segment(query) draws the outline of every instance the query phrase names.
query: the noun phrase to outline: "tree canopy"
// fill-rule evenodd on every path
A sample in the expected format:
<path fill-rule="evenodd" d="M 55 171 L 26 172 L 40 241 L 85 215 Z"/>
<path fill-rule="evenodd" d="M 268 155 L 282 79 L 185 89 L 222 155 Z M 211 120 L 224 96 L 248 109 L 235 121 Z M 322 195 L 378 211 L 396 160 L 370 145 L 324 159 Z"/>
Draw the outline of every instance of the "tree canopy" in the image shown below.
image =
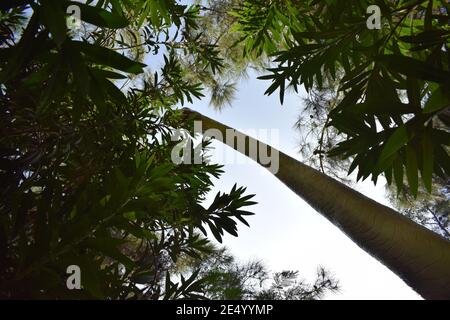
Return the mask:
<path fill-rule="evenodd" d="M 173 283 L 168 280 L 165 288 L 158 285 L 160 278 L 170 279 L 168 271 L 181 255 L 196 257 L 201 253 L 210 251 L 207 231 L 220 241 L 225 232 L 237 236 L 237 222 L 247 224 L 245 217 L 251 214 L 245 207 L 254 204 L 243 188 L 234 187 L 229 193 L 217 195 L 210 207 L 203 207 L 202 202 L 212 186 L 211 178 L 220 176 L 220 167 L 214 164 L 190 165 L 175 165 L 171 160 L 171 151 L 175 143 L 171 138 L 171 131 L 184 123 L 172 106 L 202 96 L 200 83 L 187 80 L 185 71 L 178 59 L 177 50 L 183 50 L 194 58 L 198 67 L 209 68 L 214 72 L 221 65 L 213 50 L 198 37 L 191 38 L 190 30 L 197 28 L 198 7 L 181 5 L 165 1 L 104 1 L 80 3 L 69 1 L 42 0 L 38 1 L 2 1 L 0 62 L 1 104 L 1 161 L 0 296 L 4 298 L 156 298 L 197 297 L 202 283 L 195 272 L 187 281 Z M 145 75 L 142 53 L 136 50 L 136 44 L 156 57 L 161 46 L 165 48 L 162 68 Z M 77 264 L 83 272 L 83 290 L 66 290 L 67 268 Z M 66 8 L 74 4 L 81 10 L 82 28 L 76 32 L 66 25 Z"/>
<path fill-rule="evenodd" d="M 449 121 L 450 82 L 449 61 L 449 4 L 445 1 L 364 1 L 352 2 L 340 0 L 330 1 L 281 1 L 247 0 L 236 11 L 239 21 L 236 26 L 246 44 L 246 50 L 256 55 L 263 53 L 272 55 L 274 66 L 261 79 L 273 81 L 265 93 L 271 94 L 279 88 L 281 103 L 284 97 L 286 89 L 292 87 L 296 92 L 301 85 L 308 91 L 316 87 L 320 88 L 326 79 L 333 79 L 339 87 L 340 101 L 329 113 L 327 125 L 336 128 L 345 138 L 327 155 L 345 158 L 353 157 L 349 172 L 358 168 L 357 181 L 371 176 L 375 184 L 380 174 L 384 174 L 389 184 L 394 180 L 399 190 L 403 188 L 403 176 L 407 177 L 409 187 L 413 195 L 417 194 L 420 173 L 425 187 L 431 192 L 433 174 L 446 179 L 450 173 L 448 150 L 450 139 L 448 131 Z M 381 15 L 381 28 L 376 30 L 367 28 L 367 21 L 370 17 L 366 9 L 373 4 L 379 5 Z"/>
<path fill-rule="evenodd" d="M 235 185 L 228 193 L 218 193 L 211 205 L 204 206 L 205 197 L 212 188 L 212 178 L 221 176 L 221 166 L 206 162 L 199 164 L 174 164 L 171 155 L 175 144 L 171 134 L 178 128 L 193 129 L 178 107 L 210 95 L 212 105 L 219 107 L 232 102 L 236 81 L 245 76 L 247 68 L 267 69 L 260 79 L 272 81 L 265 93 L 271 94 L 279 90 L 281 104 L 288 89 L 298 90 L 302 85 L 319 104 L 321 97 L 332 104 L 318 111 L 323 124 L 332 135 L 328 149 L 322 134 L 312 152 L 334 158 L 351 173 L 357 169 L 357 180 L 371 178 L 375 184 L 381 174 L 400 191 L 408 190 L 414 197 L 432 192 L 433 180 L 446 186 L 450 170 L 449 145 L 450 101 L 449 4 L 443 0 L 375 0 L 381 12 L 381 29 L 367 28 L 369 1 L 350 2 L 343 0 L 316 1 L 264 0 L 195 1 L 192 5 L 184 5 L 174 0 L 101 0 L 97 1 L 41 0 L 4 0 L 0 5 L 0 273 L 0 298 L 97 298 L 162 299 L 224 297 L 228 292 L 217 292 L 219 284 L 228 279 L 238 279 L 239 296 L 247 284 L 240 278 L 244 273 L 233 273 L 231 260 L 213 268 L 222 268 L 215 282 L 211 282 L 212 272 L 192 268 L 188 276 L 170 277 L 180 259 L 198 259 L 218 252 L 211 245 L 211 236 L 220 243 L 225 233 L 237 236 L 238 222 L 247 225 L 248 207 L 254 204 L 246 189 Z M 335 289 L 335 282 L 319 271 L 317 292 L 307 285 L 293 282 L 298 274 L 290 271 L 274 275 L 274 290 L 254 292 L 252 298 L 319 298 L 324 291 Z M 67 267 L 76 264 L 83 270 L 83 290 L 66 290 Z M 445 202 L 442 206 L 440 198 L 419 211 L 448 212 Z M 285 290 L 275 290 L 283 280 L 292 280 Z M 322 94 L 330 88 L 334 97 L 329 99 Z"/>

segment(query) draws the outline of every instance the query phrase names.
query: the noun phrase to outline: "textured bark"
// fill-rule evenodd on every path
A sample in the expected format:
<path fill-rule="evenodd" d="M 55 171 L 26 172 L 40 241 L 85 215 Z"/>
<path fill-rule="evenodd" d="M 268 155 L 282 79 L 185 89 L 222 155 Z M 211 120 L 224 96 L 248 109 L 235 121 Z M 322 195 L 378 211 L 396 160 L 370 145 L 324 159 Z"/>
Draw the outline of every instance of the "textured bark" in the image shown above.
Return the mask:
<path fill-rule="evenodd" d="M 450 242 L 408 219 L 396 211 L 376 202 L 356 191 L 326 175 L 261 142 L 236 131 L 238 135 L 246 138 L 246 149 L 237 151 L 249 156 L 249 143 L 257 143 L 259 148 L 268 148 L 275 152 L 279 152 L 279 169 L 275 176 L 317 211 L 339 228 L 360 247 L 380 261 L 395 273 L 424 298 L 429 299 L 450 299 Z M 218 122 L 189 109 L 184 109 L 185 113 L 202 122 L 203 131 L 214 128 L 222 132 L 224 138 L 226 129 L 230 128 Z M 237 150 L 233 141 L 225 141 L 228 145 Z M 258 158 L 254 160 L 261 164 Z"/>

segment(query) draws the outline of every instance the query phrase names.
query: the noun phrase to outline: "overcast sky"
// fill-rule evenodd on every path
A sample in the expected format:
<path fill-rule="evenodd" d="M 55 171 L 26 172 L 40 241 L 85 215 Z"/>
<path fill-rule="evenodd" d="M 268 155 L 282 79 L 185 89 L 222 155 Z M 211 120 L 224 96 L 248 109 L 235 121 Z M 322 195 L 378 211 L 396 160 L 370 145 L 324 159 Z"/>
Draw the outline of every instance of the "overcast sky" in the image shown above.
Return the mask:
<path fill-rule="evenodd" d="M 307 279 L 313 279 L 317 265 L 321 265 L 331 271 L 340 282 L 342 288 L 339 294 L 326 296 L 330 299 L 421 299 L 418 295 L 386 267 L 366 253 L 350 240 L 346 236 L 268 172 L 231 149 L 218 143 L 214 143 L 213 162 L 220 163 L 228 162 L 224 168 L 225 172 L 219 180 L 215 181 L 215 188 L 207 201 L 211 201 L 218 191 L 229 191 L 236 182 L 240 186 L 246 186 L 249 193 L 253 193 L 258 204 L 251 208 L 257 214 L 249 218 L 250 229 L 240 223 L 239 230 L 239 237 L 225 236 L 224 243 L 239 260 L 244 261 L 255 259 L 262 260 L 272 271 L 297 270 Z M 293 127 L 302 107 L 302 101 L 299 95 L 290 94 L 286 97 L 284 105 L 280 105 L 278 95 L 264 96 L 264 92 L 270 83 L 256 79 L 256 75 L 250 75 L 249 79 L 239 83 L 237 97 L 232 106 L 218 112 L 208 105 L 208 98 L 194 103 L 191 108 L 228 125 L 243 130 L 278 130 L 279 136 L 278 146 L 276 139 L 267 141 L 293 157 L 300 159 L 298 152 L 299 133 Z M 388 205 L 384 191 L 384 181 L 380 180 L 375 188 L 371 182 L 359 184 L 356 189 L 377 201 Z M 239 163 L 229 164 L 229 159 L 234 159 Z"/>

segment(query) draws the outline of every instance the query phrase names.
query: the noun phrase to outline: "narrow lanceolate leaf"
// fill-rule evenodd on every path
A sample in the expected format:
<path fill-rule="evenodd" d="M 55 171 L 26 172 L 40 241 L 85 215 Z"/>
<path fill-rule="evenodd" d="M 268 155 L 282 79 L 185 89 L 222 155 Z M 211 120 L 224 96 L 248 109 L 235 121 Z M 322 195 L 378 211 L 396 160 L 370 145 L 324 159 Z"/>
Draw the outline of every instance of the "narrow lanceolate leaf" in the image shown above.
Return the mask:
<path fill-rule="evenodd" d="M 410 137 L 409 137 L 407 128 L 405 125 L 401 125 L 403 126 L 398 127 L 394 132 L 389 138 L 385 144 L 382 151 L 380 156 L 379 161 L 383 161 L 390 157 L 392 155 L 399 150 L 409 141 Z"/>
<path fill-rule="evenodd" d="M 410 190 L 414 197 L 417 197 L 418 189 L 418 169 L 417 156 L 415 151 L 413 147 L 409 145 L 406 148 L 406 169 L 408 182 Z"/>
<path fill-rule="evenodd" d="M 398 55 L 383 55 L 378 58 L 378 61 L 382 62 L 389 70 L 396 71 L 400 73 L 405 75 L 414 77 L 419 79 L 431 81 L 439 83 L 450 83 L 450 73 L 441 69 L 439 69 L 425 62 L 419 60 L 404 56 Z"/>
<path fill-rule="evenodd" d="M 449 100 L 445 95 L 440 88 L 438 88 L 434 91 L 433 91 L 430 97 L 426 103 L 423 110 L 424 113 L 431 113 L 442 109 L 449 106 L 450 105 L 450 101 Z"/>
<path fill-rule="evenodd" d="M 77 41 L 73 41 L 73 46 L 78 49 L 82 51 L 93 62 L 103 65 L 109 66 L 116 69 L 126 72 L 136 74 L 143 73 L 143 68 L 147 66 L 142 63 L 134 61 L 115 51 L 104 47 L 84 42 Z"/>
<path fill-rule="evenodd" d="M 423 152 L 422 157 L 423 161 L 422 166 L 422 177 L 425 187 L 430 193 L 432 189 L 432 176 L 434 164 L 433 152 L 434 152 L 432 137 L 430 133 L 430 129 L 427 128 L 422 140 L 422 148 Z"/>
<path fill-rule="evenodd" d="M 401 156 L 399 156 L 394 160 L 393 165 L 393 170 L 395 182 L 397 187 L 397 191 L 399 192 L 402 190 L 403 186 L 403 161 Z"/>
<path fill-rule="evenodd" d="M 91 68 L 90 71 L 95 73 L 98 74 L 98 75 L 108 79 L 126 79 L 127 77 L 125 75 L 107 70 L 96 68 Z"/>
<path fill-rule="evenodd" d="M 81 19 L 84 21 L 99 27 L 111 28 L 112 29 L 125 28 L 128 24 L 127 19 L 115 13 L 110 12 L 98 7 L 93 6 L 84 4 L 77 2 L 71 1 L 70 3 L 79 7 L 81 12 Z"/>
<path fill-rule="evenodd" d="M 284 102 L 285 88 L 285 83 L 283 80 L 280 85 L 280 102 L 282 106 Z"/>
<path fill-rule="evenodd" d="M 425 30 L 431 30 L 432 28 L 432 24 L 433 6 L 433 0 L 429 0 L 428 3 L 426 11 L 425 16 L 424 24 Z"/>
<path fill-rule="evenodd" d="M 62 8 L 60 0 L 45 0 L 41 2 L 41 8 L 40 13 L 45 24 L 45 25 L 52 36 L 53 40 L 59 48 L 62 44 L 66 38 L 67 27 L 64 12 Z"/>

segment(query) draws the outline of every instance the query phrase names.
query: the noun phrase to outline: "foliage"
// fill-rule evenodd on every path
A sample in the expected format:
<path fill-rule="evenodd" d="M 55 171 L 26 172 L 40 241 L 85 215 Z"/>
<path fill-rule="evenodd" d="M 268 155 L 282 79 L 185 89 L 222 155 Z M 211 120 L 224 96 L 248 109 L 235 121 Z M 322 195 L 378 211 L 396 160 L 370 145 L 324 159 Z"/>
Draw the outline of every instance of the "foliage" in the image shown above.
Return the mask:
<path fill-rule="evenodd" d="M 302 109 L 295 125 L 300 134 L 299 147 L 300 152 L 303 157 L 304 162 L 321 171 L 347 184 L 351 184 L 352 180 L 348 178 L 346 172 L 351 163 L 352 158 L 328 157 L 327 153 L 336 147 L 338 143 L 343 141 L 343 137 L 337 129 L 332 126 L 328 126 L 328 122 L 330 121 L 329 114 L 340 101 L 341 97 L 335 94 L 336 84 L 329 81 L 321 88 L 314 88 L 309 91 L 307 96 L 302 99 Z"/>
<path fill-rule="evenodd" d="M 204 280 L 204 295 L 210 299 L 223 300 L 314 300 L 321 299 L 326 294 L 338 291 L 338 282 L 323 268 L 319 267 L 317 271 L 317 277 L 312 284 L 300 279 L 298 272 L 289 270 L 285 271 L 272 273 L 268 271 L 266 266 L 260 261 L 252 261 L 245 263 L 240 263 L 230 254 L 226 248 L 215 249 L 212 253 L 206 254 L 204 258 L 198 265 L 193 264 L 197 269 Z M 189 269 L 184 271 L 189 273 Z"/>
<path fill-rule="evenodd" d="M 394 196 L 392 191 L 388 187 L 388 192 L 391 203 L 403 214 L 411 219 L 433 231 L 445 238 L 450 240 L 450 185 L 450 181 L 437 178 L 433 179 L 433 192 L 429 193 L 422 188 L 419 188 L 418 196 L 415 198 L 409 193 L 406 184 L 404 187 L 405 192 L 400 196 Z"/>
<path fill-rule="evenodd" d="M 247 73 L 250 68 L 261 71 L 267 66 L 267 57 L 261 56 L 256 59 L 254 57 L 244 56 L 242 53 L 245 48 L 243 43 L 239 41 L 239 33 L 233 30 L 237 19 L 232 13 L 235 8 L 239 7 L 241 1 L 235 0 L 196 0 L 195 3 L 200 7 L 200 15 L 198 21 L 198 28 L 189 30 L 187 37 L 194 39 L 200 44 L 192 51 L 180 51 L 180 60 L 189 72 L 190 79 L 194 81 L 200 81 L 206 88 L 210 96 L 210 105 L 219 110 L 227 106 L 232 104 L 236 91 L 236 86 L 239 80 L 247 78 Z M 192 53 L 197 51 L 204 52 L 212 51 L 217 55 L 217 59 L 213 60 L 208 57 L 199 57 L 209 62 L 205 67 L 197 61 L 198 57 L 193 56 Z M 213 72 L 220 68 L 217 72 Z"/>
<path fill-rule="evenodd" d="M 348 184 L 352 182 L 345 174 L 354 157 L 347 158 L 326 156 L 327 152 L 335 147 L 343 138 L 333 126 L 327 126 L 329 112 L 338 104 L 341 97 L 334 89 L 332 84 L 326 81 L 321 89 L 313 88 L 304 99 L 304 106 L 296 125 L 301 134 L 300 151 L 306 162 L 312 166 L 341 181 Z M 388 199 L 396 209 L 407 217 L 446 238 L 450 239 L 449 187 L 448 182 L 438 177 L 434 177 L 432 183 L 433 189 L 431 194 L 420 185 L 417 197 L 413 196 L 405 179 L 400 193 L 396 191 L 393 185 L 387 186 L 386 190 Z"/>
<path fill-rule="evenodd" d="M 248 51 L 257 54 L 265 52 L 273 55 L 274 66 L 268 69 L 271 73 L 259 78 L 273 81 L 265 93 L 270 94 L 279 89 L 282 103 L 287 86 L 297 91 L 301 84 L 309 91 L 315 87 L 321 88 L 325 78 L 330 78 L 339 84 L 340 101 L 329 114 L 330 120 L 328 124 L 340 132 L 344 137 L 337 147 L 328 152 L 328 156 L 354 157 L 348 173 L 358 168 L 357 181 L 371 176 L 375 184 L 380 174 L 384 174 L 389 183 L 394 181 L 400 191 L 405 175 L 412 194 L 416 196 L 419 186 L 419 171 L 426 190 L 431 191 L 433 175 L 446 179 L 450 172 L 448 150 L 450 136 L 448 131 L 449 121 L 450 82 L 449 59 L 449 6 L 447 1 L 426 0 L 422 1 L 401 0 L 397 1 L 379 0 L 375 2 L 381 9 L 383 18 L 381 30 L 369 30 L 366 25 L 368 17 L 366 10 L 374 2 L 368 1 L 351 2 L 342 0 L 323 1 L 257 0 L 247 0 L 234 12 L 238 18 L 239 31 Z M 272 46 L 274 42 L 286 49 L 278 50 Z"/>
<path fill-rule="evenodd" d="M 222 171 L 218 165 L 174 165 L 171 160 L 171 150 L 176 142 L 171 141 L 171 131 L 184 123 L 174 106 L 202 96 L 200 83 L 190 81 L 177 56 L 174 41 L 178 40 L 188 44 L 184 49 L 197 58 L 198 65 L 205 67 L 215 59 L 215 51 L 195 51 L 196 40 L 185 36 L 188 30 L 197 28 L 198 6 L 182 6 L 173 1 L 116 0 L 79 3 L 65 0 L 2 1 L 0 21 L 0 101 L 1 105 L 0 172 L 0 298 L 126 298 L 130 299 L 193 298 L 203 289 L 196 273 L 174 284 L 167 272 L 182 254 L 196 257 L 209 250 L 208 229 L 219 242 L 225 232 L 237 236 L 237 220 L 246 223 L 244 217 L 252 213 L 241 209 L 253 204 L 243 188 L 234 187 L 228 194 L 219 194 L 209 208 L 202 207 L 202 202 L 212 186 L 211 177 L 218 177 Z M 81 8 L 82 27 L 79 31 L 67 29 L 65 9 L 75 3 Z M 80 265 L 83 290 L 67 290 L 66 284 L 68 265 Z M 162 69 L 155 71 L 143 63 L 142 49 L 154 56 L 164 55 Z M 155 285 L 161 279 L 167 279 L 165 289 Z M 174 29 L 182 36 L 170 36 Z"/>

